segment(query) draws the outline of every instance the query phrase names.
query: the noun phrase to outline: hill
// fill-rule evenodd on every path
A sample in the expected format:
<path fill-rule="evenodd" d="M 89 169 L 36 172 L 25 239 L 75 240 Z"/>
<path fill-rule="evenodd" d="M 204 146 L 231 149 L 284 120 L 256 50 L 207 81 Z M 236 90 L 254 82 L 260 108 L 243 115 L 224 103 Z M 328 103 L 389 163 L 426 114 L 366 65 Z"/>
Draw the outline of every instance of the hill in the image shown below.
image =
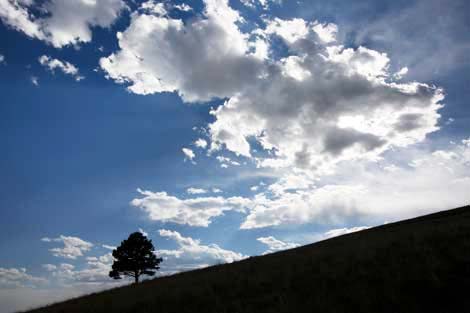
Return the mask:
<path fill-rule="evenodd" d="M 101 313 L 122 312 L 145 313 L 151 312 L 166 313 L 190 313 L 293 312 L 427 312 L 470 312 L 470 206 L 464 207 L 386 225 L 330 239 L 294 249 L 264 256 L 254 257 L 232 264 L 220 265 L 148 281 L 138 285 L 128 286 L 90 295 L 31 311 L 35 313 Z"/>

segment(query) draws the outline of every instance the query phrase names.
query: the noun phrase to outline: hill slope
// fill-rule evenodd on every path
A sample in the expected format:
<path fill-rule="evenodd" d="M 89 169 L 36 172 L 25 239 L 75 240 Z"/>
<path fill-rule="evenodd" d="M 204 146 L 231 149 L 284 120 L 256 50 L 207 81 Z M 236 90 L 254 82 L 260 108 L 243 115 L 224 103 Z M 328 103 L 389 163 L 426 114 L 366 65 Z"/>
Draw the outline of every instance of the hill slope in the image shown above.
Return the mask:
<path fill-rule="evenodd" d="M 252 258 L 236 263 L 217 266 L 148 281 L 136 286 L 123 287 L 71 300 L 33 311 L 37 313 L 136 312 L 214 313 L 233 312 L 387 312 L 470 312 L 470 207 L 467 206 L 342 236 L 283 252 Z"/>

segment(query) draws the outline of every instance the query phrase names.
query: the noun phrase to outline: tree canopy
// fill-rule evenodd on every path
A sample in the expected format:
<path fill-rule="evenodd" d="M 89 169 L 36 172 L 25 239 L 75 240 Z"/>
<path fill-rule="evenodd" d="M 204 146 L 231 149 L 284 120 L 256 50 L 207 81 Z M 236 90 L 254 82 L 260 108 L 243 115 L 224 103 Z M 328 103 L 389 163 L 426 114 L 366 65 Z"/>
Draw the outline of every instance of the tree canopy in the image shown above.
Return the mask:
<path fill-rule="evenodd" d="M 150 240 L 140 232 L 135 232 L 129 235 L 128 239 L 122 241 L 120 246 L 113 250 L 112 254 L 115 260 L 112 266 L 112 270 L 109 272 L 109 276 L 115 279 L 122 279 L 121 275 L 133 277 L 138 284 L 140 275 L 146 275 L 153 276 L 159 268 L 159 264 L 162 262 L 162 258 L 157 258 L 154 252 L 155 250 L 151 240 Z"/>

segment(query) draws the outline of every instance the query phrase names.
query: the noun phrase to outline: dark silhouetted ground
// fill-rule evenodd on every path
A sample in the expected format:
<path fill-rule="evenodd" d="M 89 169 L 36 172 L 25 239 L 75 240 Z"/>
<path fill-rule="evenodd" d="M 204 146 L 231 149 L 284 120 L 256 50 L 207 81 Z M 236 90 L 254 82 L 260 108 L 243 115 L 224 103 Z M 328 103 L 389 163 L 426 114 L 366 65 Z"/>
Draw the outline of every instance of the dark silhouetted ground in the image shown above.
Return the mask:
<path fill-rule="evenodd" d="M 342 312 L 353 313 L 360 312 L 427 313 L 470 312 L 470 206 L 378 227 L 278 253 L 251 258 L 232 264 L 220 265 L 148 281 L 136 286 L 123 287 L 71 300 L 33 311 L 37 313 L 105 313 L 118 312 L 149 313 L 200 313 L 283 312 L 288 313 L 311 312 Z"/>

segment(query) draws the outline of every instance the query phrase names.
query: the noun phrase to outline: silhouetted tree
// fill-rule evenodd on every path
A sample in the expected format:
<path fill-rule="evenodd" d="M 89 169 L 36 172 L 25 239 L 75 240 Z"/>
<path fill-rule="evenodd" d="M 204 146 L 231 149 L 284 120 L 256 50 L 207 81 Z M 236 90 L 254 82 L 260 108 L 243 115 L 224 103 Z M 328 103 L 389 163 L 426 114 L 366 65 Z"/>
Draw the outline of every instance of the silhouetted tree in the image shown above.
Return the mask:
<path fill-rule="evenodd" d="M 112 254 L 115 260 L 112 266 L 112 270 L 110 271 L 109 276 L 115 279 L 121 279 L 121 275 L 134 277 L 136 285 L 139 281 L 139 277 L 142 275 L 146 275 L 153 276 L 159 268 L 159 264 L 162 262 L 162 258 L 157 258 L 154 252 L 154 247 L 151 240 L 150 240 L 140 232 L 135 232 L 131 234 L 127 240 L 122 241 L 120 246 L 113 250 Z"/>

